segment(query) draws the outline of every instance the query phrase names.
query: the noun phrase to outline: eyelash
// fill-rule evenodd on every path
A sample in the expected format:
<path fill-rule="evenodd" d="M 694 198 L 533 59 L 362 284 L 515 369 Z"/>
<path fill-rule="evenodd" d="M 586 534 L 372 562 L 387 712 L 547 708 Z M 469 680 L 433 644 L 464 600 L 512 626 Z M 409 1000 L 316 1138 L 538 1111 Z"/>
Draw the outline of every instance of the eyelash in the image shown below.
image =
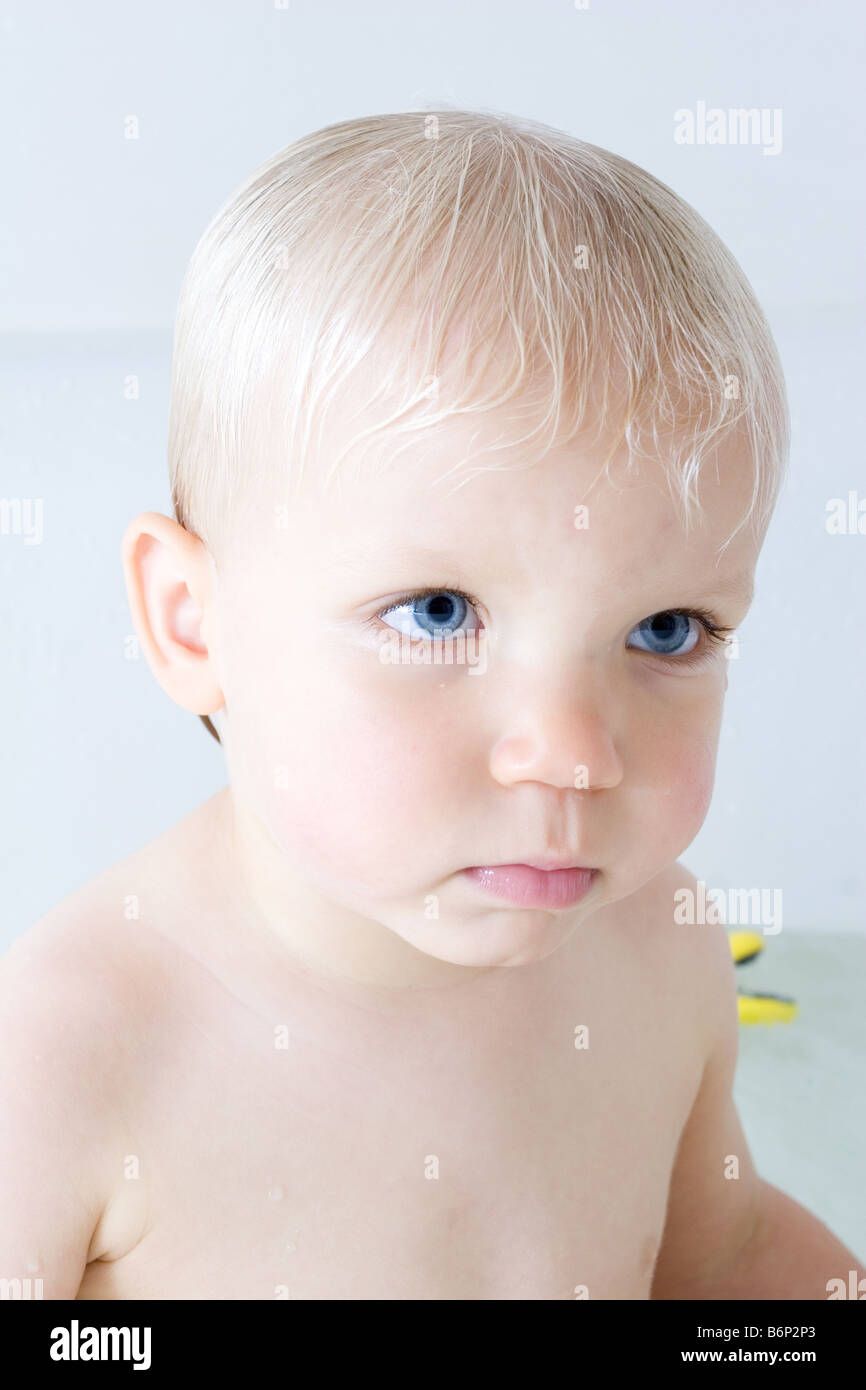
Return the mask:
<path fill-rule="evenodd" d="M 683 656 L 668 656 L 646 652 L 642 653 L 671 666 L 700 666 L 715 655 L 715 649 L 723 647 L 735 629 L 718 623 L 712 615 L 704 610 L 686 607 L 657 610 L 694 619 L 702 625 L 708 645 L 701 643 L 691 652 Z M 465 591 L 456 586 L 428 586 L 402 595 L 372 616 L 371 625 L 393 611 L 418 600 L 443 594 L 455 594 L 477 610 L 480 606 L 479 601 Z"/>
<path fill-rule="evenodd" d="M 715 657 L 717 651 L 723 649 L 727 641 L 735 629 L 716 622 L 712 615 L 701 609 L 682 607 L 662 611 L 695 619 L 703 627 L 706 641 L 698 644 L 693 651 L 681 657 L 673 656 L 667 657 L 656 654 L 646 653 L 669 665 L 699 667 Z"/>

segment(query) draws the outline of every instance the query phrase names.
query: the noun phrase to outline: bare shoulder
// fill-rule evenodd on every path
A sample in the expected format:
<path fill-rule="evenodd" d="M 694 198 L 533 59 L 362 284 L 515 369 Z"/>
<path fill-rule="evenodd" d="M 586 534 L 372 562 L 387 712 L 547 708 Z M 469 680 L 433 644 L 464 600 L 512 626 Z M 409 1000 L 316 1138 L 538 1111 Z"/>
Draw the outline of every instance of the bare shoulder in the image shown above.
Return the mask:
<path fill-rule="evenodd" d="M 699 1031 L 705 1045 L 705 1057 L 736 1024 L 737 1019 L 735 970 L 725 924 L 703 921 L 701 888 L 693 873 L 678 861 L 659 873 L 633 895 L 610 906 L 611 920 L 638 957 L 647 984 L 652 983 L 666 1002 L 677 1001 L 678 1013 Z"/>
<path fill-rule="evenodd" d="M 738 1017 L 735 967 L 726 926 L 722 921 L 706 920 L 703 886 L 685 866 L 678 862 L 659 876 L 664 881 L 658 886 L 663 896 L 659 903 L 666 915 L 660 917 L 659 928 L 668 930 L 672 948 L 676 952 L 708 1026 L 710 1047 L 716 1048 L 721 1038 L 737 1036 Z"/>
<path fill-rule="evenodd" d="M 132 1070 L 140 1059 L 141 1030 L 170 1024 L 171 1005 L 183 987 L 181 978 L 199 964 L 185 934 L 212 905 L 215 884 L 201 860 L 202 846 L 208 842 L 217 798 L 212 798 L 160 836 L 114 864 L 69 895 L 24 932 L 0 959 L 0 1013 L 6 1048 L 20 1055 L 27 1042 L 43 1038 L 53 1051 L 54 1063 L 46 1080 L 47 1086 L 73 1085 L 80 1103 L 105 1103 L 133 1082 Z"/>
<path fill-rule="evenodd" d="M 168 938 L 164 931 L 170 903 L 182 905 L 189 870 L 185 848 L 191 816 L 142 847 L 118 861 L 68 895 L 23 933 L 0 959 L 0 986 L 9 1005 L 16 999 L 21 1010 L 60 1005 L 64 997 L 74 1000 L 83 1030 L 86 1026 L 88 1001 L 98 1002 L 102 1039 L 115 1017 L 129 1023 L 130 1011 L 147 1002 L 148 986 L 166 953 Z"/>
<path fill-rule="evenodd" d="M 166 999 L 166 985 L 191 956 L 184 928 L 192 935 L 197 921 L 212 909 L 216 887 L 211 864 L 204 859 L 222 800 L 219 793 L 141 848 L 119 860 L 66 897 L 15 940 L 0 962 L 0 994 L 6 1019 L 14 1015 L 20 1026 L 29 1017 L 40 1019 L 40 1028 L 53 1027 L 59 1043 L 61 1027 L 70 1045 L 93 1052 L 85 1077 L 96 1074 L 100 1058 L 115 1077 L 121 1075 L 126 1047 L 137 1023 L 154 1017 Z"/>
<path fill-rule="evenodd" d="M 139 1140 L 130 1125 L 138 1097 L 147 1092 L 154 1041 L 170 1035 L 177 991 L 169 988 L 184 954 L 175 932 L 161 930 L 172 903 L 180 916 L 186 895 L 184 838 L 189 832 L 182 822 L 155 841 L 124 858 L 68 896 L 25 931 L 0 958 L 0 1172 L 0 1257 L 13 1278 L 25 1278 L 37 1268 L 46 1281 L 45 1298 L 74 1298 L 87 1262 L 103 1256 L 114 1258 L 140 1238 L 148 1217 L 146 1184 L 126 1182 L 125 1160 Z"/>
<path fill-rule="evenodd" d="M 3 1266 L 14 1279 L 38 1277 L 44 1284 L 43 1298 L 74 1298 L 88 1260 L 101 1254 L 99 1233 L 122 1177 L 119 1161 L 125 1090 L 135 1078 L 136 994 L 131 973 L 121 965 L 123 955 L 84 892 L 73 909 L 60 905 L 23 934 L 0 960 L 0 1043 L 4 1063 L 0 1077 L 0 1241 Z"/>

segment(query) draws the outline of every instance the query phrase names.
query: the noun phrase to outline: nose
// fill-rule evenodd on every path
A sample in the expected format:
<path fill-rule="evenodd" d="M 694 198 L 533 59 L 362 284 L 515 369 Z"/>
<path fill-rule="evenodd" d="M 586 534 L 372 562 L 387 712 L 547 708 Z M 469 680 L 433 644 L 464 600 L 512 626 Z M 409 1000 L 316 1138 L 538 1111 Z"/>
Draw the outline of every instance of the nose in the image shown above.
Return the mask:
<path fill-rule="evenodd" d="M 490 774 L 505 787 L 525 781 L 543 782 L 559 789 L 601 789 L 617 787 L 623 776 L 623 766 L 614 738 L 611 709 L 600 692 L 574 689 L 553 689 L 548 685 L 542 693 L 535 689 L 521 697 L 518 710 L 509 720 L 510 727 L 495 742 L 490 755 Z"/>

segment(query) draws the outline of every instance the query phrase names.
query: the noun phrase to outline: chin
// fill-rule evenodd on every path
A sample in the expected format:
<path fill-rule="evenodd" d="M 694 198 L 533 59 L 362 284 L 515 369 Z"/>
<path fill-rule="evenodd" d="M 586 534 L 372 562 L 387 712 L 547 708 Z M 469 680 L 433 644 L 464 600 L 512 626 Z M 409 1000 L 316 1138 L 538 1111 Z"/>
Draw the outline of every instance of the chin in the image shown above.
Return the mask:
<path fill-rule="evenodd" d="M 575 924 L 574 914 L 553 914 L 537 910 L 501 910 L 483 917 L 469 920 L 458 926 L 439 925 L 434 934 L 426 935 L 414 933 L 403 938 L 427 955 L 449 963 L 473 968 L 522 966 L 535 964 L 553 953 L 573 931 Z"/>

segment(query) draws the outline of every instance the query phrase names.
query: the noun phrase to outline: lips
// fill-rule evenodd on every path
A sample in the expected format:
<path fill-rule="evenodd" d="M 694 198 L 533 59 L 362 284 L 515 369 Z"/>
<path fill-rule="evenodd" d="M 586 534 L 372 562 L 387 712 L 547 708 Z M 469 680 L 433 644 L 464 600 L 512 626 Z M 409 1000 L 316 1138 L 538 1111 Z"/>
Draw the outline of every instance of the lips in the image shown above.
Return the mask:
<path fill-rule="evenodd" d="M 572 907 L 587 894 L 597 874 L 595 869 L 575 866 L 548 868 L 538 867 L 539 861 L 534 864 L 510 864 L 493 866 L 471 867 L 462 872 L 487 893 L 520 906 L 544 908 L 552 910 Z"/>

